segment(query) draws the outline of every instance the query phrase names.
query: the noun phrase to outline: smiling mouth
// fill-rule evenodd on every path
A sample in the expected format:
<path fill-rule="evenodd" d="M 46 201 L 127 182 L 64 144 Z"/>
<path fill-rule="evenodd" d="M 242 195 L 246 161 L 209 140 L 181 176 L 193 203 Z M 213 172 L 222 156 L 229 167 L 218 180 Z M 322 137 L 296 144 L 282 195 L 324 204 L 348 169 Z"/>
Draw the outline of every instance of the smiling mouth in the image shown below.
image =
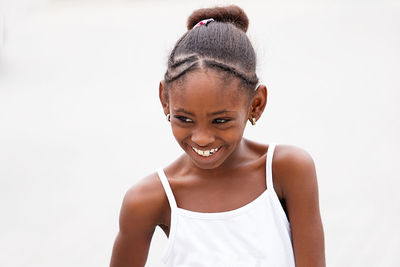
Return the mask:
<path fill-rule="evenodd" d="M 208 157 L 212 155 L 218 151 L 220 149 L 218 148 L 214 148 L 210 150 L 201 150 L 194 147 L 191 148 L 199 155 L 204 157 Z"/>

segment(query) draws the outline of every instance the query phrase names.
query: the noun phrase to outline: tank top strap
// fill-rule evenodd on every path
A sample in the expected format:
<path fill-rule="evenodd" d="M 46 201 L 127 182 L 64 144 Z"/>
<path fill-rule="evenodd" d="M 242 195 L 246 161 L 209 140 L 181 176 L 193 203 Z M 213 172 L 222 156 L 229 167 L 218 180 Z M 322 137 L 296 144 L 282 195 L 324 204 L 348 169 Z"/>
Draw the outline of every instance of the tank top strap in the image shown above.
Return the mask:
<path fill-rule="evenodd" d="M 275 148 L 277 144 L 275 143 L 271 143 L 268 148 L 266 162 L 266 179 L 267 189 L 270 190 L 274 191 L 273 183 L 272 168 L 272 164 L 274 152 Z"/>
<path fill-rule="evenodd" d="M 157 171 L 159 177 L 162 183 L 163 187 L 168 199 L 171 209 L 171 210 L 177 208 L 177 205 L 171 188 L 167 178 L 163 169 L 162 168 L 158 168 Z"/>

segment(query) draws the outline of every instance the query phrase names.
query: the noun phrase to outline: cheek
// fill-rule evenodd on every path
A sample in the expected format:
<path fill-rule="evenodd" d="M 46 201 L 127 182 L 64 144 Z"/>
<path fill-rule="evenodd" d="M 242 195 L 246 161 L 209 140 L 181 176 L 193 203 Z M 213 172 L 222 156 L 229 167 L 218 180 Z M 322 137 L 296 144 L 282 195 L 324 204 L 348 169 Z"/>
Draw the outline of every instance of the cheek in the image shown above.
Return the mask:
<path fill-rule="evenodd" d="M 238 123 L 229 129 L 219 131 L 219 136 L 223 138 L 226 142 L 235 143 L 239 143 L 241 140 L 243 136 L 245 125 L 246 124 Z"/>
<path fill-rule="evenodd" d="M 229 137 L 228 138 L 233 142 L 240 142 L 243 136 L 244 131 L 244 127 L 238 127 L 235 129 L 236 130 L 229 133 Z"/>
<path fill-rule="evenodd" d="M 175 138 L 175 139 L 179 141 L 180 140 L 185 139 L 189 134 L 189 130 L 175 125 L 173 124 L 171 124 L 172 131 Z"/>

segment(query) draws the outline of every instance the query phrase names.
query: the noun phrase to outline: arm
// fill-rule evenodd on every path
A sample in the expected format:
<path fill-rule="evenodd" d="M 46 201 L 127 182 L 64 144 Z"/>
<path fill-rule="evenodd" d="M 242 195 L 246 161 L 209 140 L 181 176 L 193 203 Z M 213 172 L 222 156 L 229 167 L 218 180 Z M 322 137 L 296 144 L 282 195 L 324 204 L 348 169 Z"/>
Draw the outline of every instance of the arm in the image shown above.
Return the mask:
<path fill-rule="evenodd" d="M 126 194 L 123 201 L 120 213 L 119 228 L 119 232 L 116 238 L 113 249 L 110 266 L 113 267 L 144 267 L 147 260 L 151 240 L 156 227 L 160 220 L 162 205 L 162 196 L 159 192 L 160 184 L 150 177 L 141 181 L 130 189 Z"/>
<path fill-rule="evenodd" d="M 326 267 L 325 259 L 324 236 L 319 207 L 318 188 L 316 173 L 313 160 L 309 154 L 303 150 L 299 148 L 291 146 L 279 146 L 280 148 L 275 155 L 276 159 L 274 164 L 276 168 L 276 174 L 279 184 L 282 196 L 286 201 L 288 215 L 290 222 L 295 261 L 297 267 Z"/>

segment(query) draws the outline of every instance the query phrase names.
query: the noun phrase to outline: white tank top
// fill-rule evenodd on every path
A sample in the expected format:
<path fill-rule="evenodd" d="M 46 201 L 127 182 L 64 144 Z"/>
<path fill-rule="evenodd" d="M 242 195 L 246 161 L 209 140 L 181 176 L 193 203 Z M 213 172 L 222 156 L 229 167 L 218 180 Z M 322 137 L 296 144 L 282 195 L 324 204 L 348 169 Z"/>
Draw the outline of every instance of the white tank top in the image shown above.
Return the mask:
<path fill-rule="evenodd" d="M 171 219 L 169 239 L 161 260 L 169 267 L 288 267 L 295 266 L 291 235 L 290 225 L 276 193 L 273 188 L 272 169 L 272 161 L 275 144 L 271 144 L 268 149 L 266 163 L 266 181 L 267 189 L 253 201 L 237 209 L 221 212 L 208 213 L 191 211 L 177 207 L 175 199 L 168 181 L 163 169 L 157 170 L 168 199 L 171 209 Z"/>

